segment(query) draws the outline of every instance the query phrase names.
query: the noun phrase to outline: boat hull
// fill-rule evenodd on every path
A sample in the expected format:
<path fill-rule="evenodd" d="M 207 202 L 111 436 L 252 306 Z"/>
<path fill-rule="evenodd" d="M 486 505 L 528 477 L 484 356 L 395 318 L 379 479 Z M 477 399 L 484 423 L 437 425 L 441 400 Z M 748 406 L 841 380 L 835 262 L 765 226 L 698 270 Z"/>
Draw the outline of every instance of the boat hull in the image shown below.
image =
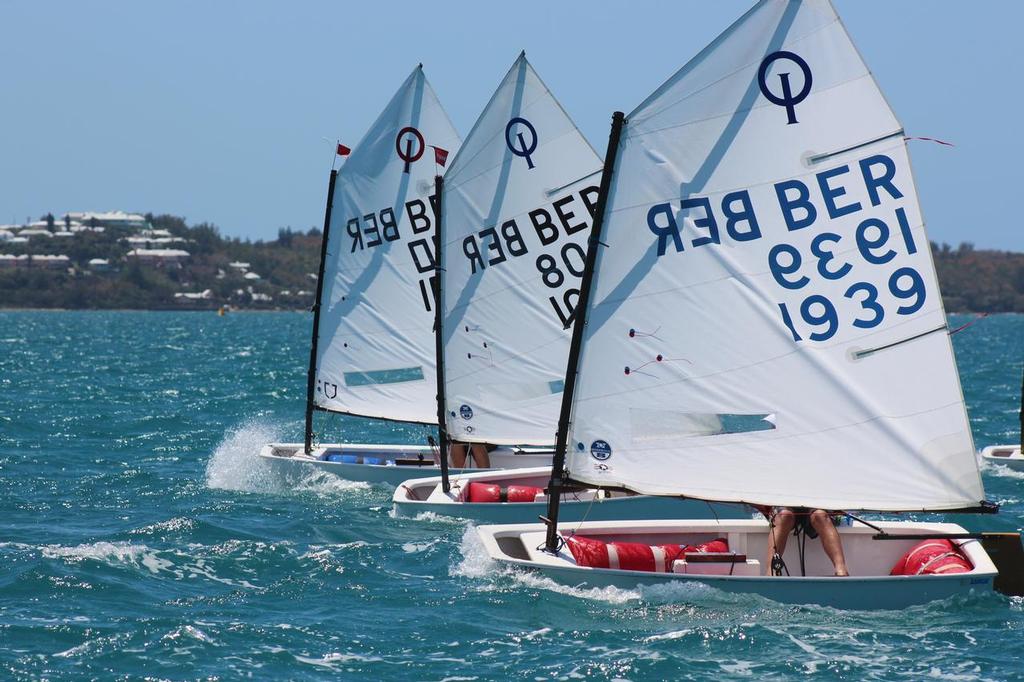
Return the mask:
<path fill-rule="evenodd" d="M 543 545 L 544 527 L 539 524 L 480 526 L 478 531 L 488 555 L 498 563 L 537 572 L 563 585 L 601 588 L 612 586 L 624 589 L 660 586 L 679 588 L 679 601 L 702 600 L 702 592 L 707 586 L 726 593 L 755 595 L 781 603 L 822 605 L 843 609 L 899 609 L 960 595 L 992 592 L 997 569 L 978 541 L 962 541 L 961 548 L 975 566 L 969 573 L 940 575 L 890 576 L 887 571 L 900 555 L 918 542 L 914 540 L 873 540 L 874 530 L 862 527 L 843 527 L 840 531 L 853 577 L 831 577 L 829 564 L 816 541 L 806 543 L 808 576 L 784 577 L 757 575 L 698 575 L 621 570 L 577 566 L 567 548 L 552 556 L 537 548 Z M 750 558 L 762 559 L 768 527 L 764 521 L 682 521 L 587 522 L 574 529 L 578 534 L 627 541 L 659 542 L 728 537 L 732 550 L 744 553 Z M 881 521 L 878 525 L 891 534 L 964 532 L 955 524 L 933 524 Z M 800 573 L 795 540 L 788 544 L 784 559 L 792 572 Z"/>
<path fill-rule="evenodd" d="M 998 445 L 986 447 L 982 451 L 981 456 L 983 461 L 993 464 L 998 464 L 1019 471 L 1024 471 L 1024 456 L 1020 445 Z"/>
<path fill-rule="evenodd" d="M 474 503 L 463 501 L 465 488 L 471 481 L 504 485 L 527 485 L 545 488 L 550 477 L 550 466 L 503 471 L 476 471 L 468 474 L 451 476 L 452 492 L 446 495 L 440 487 L 441 477 L 421 478 L 405 481 L 396 488 L 393 498 L 395 516 L 414 517 L 426 513 L 486 523 L 530 523 L 547 514 L 547 501 L 527 502 L 496 502 Z M 710 516 L 731 519 L 750 519 L 752 511 L 748 506 L 733 504 L 711 504 L 701 501 L 637 495 L 594 499 L 593 490 L 583 494 L 565 495 L 559 506 L 559 519 L 563 521 L 677 518 L 706 518 Z"/>
<path fill-rule="evenodd" d="M 331 444 L 317 447 L 310 455 L 305 455 L 302 443 L 273 443 L 263 446 L 258 454 L 261 459 L 286 475 L 302 474 L 311 470 L 319 470 L 349 481 L 391 486 L 396 486 L 407 480 L 439 475 L 440 469 L 429 446 L 370 444 Z M 542 450 L 518 451 L 508 448 L 500 448 L 490 454 L 493 468 L 514 468 L 546 464 L 550 466 L 551 454 Z M 357 462 L 333 461 L 323 459 L 330 454 L 351 455 Z M 416 463 L 404 464 L 374 464 L 363 462 L 365 458 L 389 461 L 407 461 Z M 467 468 L 450 470 L 453 475 L 494 470 L 490 469 Z"/>

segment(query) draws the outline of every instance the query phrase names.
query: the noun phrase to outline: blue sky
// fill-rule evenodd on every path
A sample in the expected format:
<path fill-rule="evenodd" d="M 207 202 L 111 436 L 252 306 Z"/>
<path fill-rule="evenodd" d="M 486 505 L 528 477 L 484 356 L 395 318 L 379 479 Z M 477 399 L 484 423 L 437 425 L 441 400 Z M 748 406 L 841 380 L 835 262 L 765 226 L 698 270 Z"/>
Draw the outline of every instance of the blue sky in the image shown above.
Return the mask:
<path fill-rule="evenodd" d="M 629 111 L 753 3 L 749 0 L 646 2 L 563 1 L 477 2 L 346 2 L 180 1 L 176 2 L 0 0 L 0 223 L 64 211 L 120 209 L 184 215 L 190 222 L 211 221 L 230 237 L 273 238 L 282 225 L 305 229 L 321 222 L 332 147 L 323 137 L 355 143 L 415 64 L 420 61 L 459 131 L 465 134 L 521 48 L 597 150 L 604 150 L 612 110 Z M 954 141 L 956 148 L 917 142 L 910 148 L 931 239 L 1024 252 L 1024 231 L 1012 204 L 1021 192 L 1016 161 L 1023 149 L 1019 106 L 1024 57 L 1018 30 L 1024 23 L 1024 3 L 1014 1 L 965 3 L 948 0 L 837 0 L 836 7 L 909 134 Z"/>

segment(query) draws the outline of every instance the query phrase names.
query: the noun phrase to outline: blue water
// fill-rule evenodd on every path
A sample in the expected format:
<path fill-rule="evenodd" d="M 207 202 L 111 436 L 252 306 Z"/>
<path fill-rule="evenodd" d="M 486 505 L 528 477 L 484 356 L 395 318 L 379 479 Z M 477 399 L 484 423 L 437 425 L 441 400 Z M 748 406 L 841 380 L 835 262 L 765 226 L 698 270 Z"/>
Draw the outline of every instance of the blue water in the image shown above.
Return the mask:
<path fill-rule="evenodd" d="M 717 679 L 1009 679 L 1024 673 L 1024 602 L 998 596 L 976 597 L 893 613 L 782 606 L 758 599 L 703 592 L 580 591 L 496 569 L 461 523 L 441 520 L 393 520 L 389 515 L 390 492 L 319 475 L 290 486 L 272 476 L 254 459 L 258 445 L 275 438 L 297 439 L 302 427 L 309 316 L 296 313 L 269 314 L 0 312 L 0 678 L 323 679 Z M 977 446 L 1016 440 L 1024 329 L 1024 316 L 994 316 L 954 336 Z M 999 517 L 968 517 L 974 528 L 1016 530 L 1024 518 L 1024 475 L 986 468 L 987 495 L 1005 506 Z M 331 417 L 334 438 L 396 442 L 422 438 L 422 428 Z"/>

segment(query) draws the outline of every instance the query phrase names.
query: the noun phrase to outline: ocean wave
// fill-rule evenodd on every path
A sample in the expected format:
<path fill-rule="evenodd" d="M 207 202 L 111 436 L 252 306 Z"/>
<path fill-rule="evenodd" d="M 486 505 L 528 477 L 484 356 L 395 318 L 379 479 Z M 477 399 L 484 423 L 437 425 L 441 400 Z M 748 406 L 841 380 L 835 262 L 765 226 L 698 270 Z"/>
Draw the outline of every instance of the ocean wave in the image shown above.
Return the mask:
<path fill-rule="evenodd" d="M 46 545 L 39 549 L 43 558 L 63 560 L 68 563 L 98 562 L 111 567 L 126 567 L 145 571 L 154 576 L 162 576 L 180 580 L 201 578 L 234 587 L 257 589 L 256 585 L 247 580 L 228 578 L 219 575 L 210 563 L 211 559 L 197 556 L 196 548 L 202 546 L 194 546 L 193 553 L 187 553 L 176 550 L 164 551 L 153 549 L 146 545 L 123 542 L 98 541 L 74 546 Z M 218 555 L 214 549 L 213 559 Z"/>

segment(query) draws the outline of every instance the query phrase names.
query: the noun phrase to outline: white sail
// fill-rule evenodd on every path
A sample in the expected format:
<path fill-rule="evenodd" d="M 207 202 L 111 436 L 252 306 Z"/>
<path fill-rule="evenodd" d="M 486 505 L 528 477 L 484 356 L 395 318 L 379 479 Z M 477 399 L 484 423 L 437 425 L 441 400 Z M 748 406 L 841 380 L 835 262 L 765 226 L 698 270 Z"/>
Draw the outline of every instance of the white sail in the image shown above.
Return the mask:
<path fill-rule="evenodd" d="M 327 249 L 318 338 L 315 402 L 318 407 L 333 411 L 413 422 L 437 423 L 433 290 L 430 279 L 436 274 L 433 250 L 434 208 L 435 147 L 454 154 L 461 141 L 419 66 L 408 78 L 340 170 L 336 182 Z"/>
<path fill-rule="evenodd" d="M 936 510 L 978 506 L 984 495 L 929 248 L 901 127 L 828 1 L 767 0 L 754 7 L 628 116 L 618 153 L 588 313 L 566 465 L 574 479 L 597 484 L 617 484 L 645 493 L 833 509 Z"/>
<path fill-rule="evenodd" d="M 466 139 L 444 180 L 442 223 L 444 373 L 449 434 L 454 440 L 514 444 L 549 444 L 554 442 L 571 334 L 571 318 L 577 301 L 601 165 L 600 159 L 522 54 L 508 72 Z"/>

